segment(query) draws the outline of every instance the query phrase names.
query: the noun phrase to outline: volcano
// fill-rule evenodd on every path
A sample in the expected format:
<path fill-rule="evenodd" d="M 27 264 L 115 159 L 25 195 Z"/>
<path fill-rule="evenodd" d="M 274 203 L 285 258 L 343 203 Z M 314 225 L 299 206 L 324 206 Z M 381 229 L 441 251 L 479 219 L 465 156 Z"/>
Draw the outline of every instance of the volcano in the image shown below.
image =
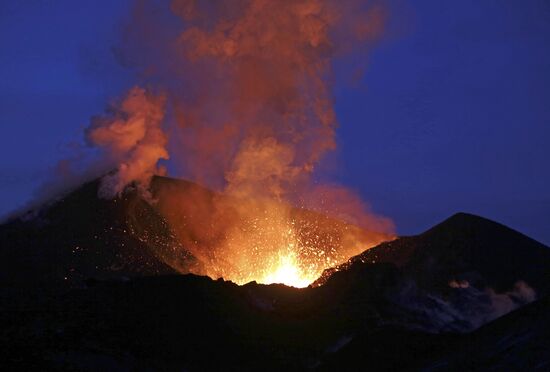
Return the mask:
<path fill-rule="evenodd" d="M 460 212 L 420 235 L 388 240 L 387 236 L 370 235 L 379 244 L 322 273 L 309 287 L 300 289 L 277 284 L 265 285 L 252 282 L 240 286 L 228 280 L 184 273 L 204 273 L 208 262 L 191 252 L 162 211 L 162 190 L 212 197 L 213 192 L 193 183 L 156 176 L 152 183 L 152 194 L 159 199 L 153 205 L 134 188 L 111 200 L 97 198 L 99 181 L 94 181 L 34 211 L 0 225 L 1 358 L 7 368 L 27 369 L 126 370 L 259 370 L 300 370 L 413 369 L 454 370 L 508 367 L 544 369 L 550 367 L 550 337 L 549 299 L 550 248 L 496 222 Z M 318 226 L 349 225 L 318 213 L 300 209 L 294 212 L 299 223 Z"/>
<path fill-rule="evenodd" d="M 77 286 L 88 278 L 103 279 L 166 274 L 191 273 L 206 275 L 216 259 L 214 248 L 220 244 L 220 236 L 230 224 L 225 220 L 237 220 L 232 206 L 245 202 L 224 196 L 191 182 L 163 177 L 154 177 L 151 184 L 152 202 L 138 190 L 130 187 L 124 194 L 112 199 L 98 198 L 101 180 L 92 181 L 36 210 L 28 212 L 21 217 L 10 220 L 0 226 L 0 243 L 4 248 L 0 254 L 2 269 L 2 282 L 33 287 L 51 286 L 66 287 Z M 290 208 L 289 217 L 298 227 L 301 240 L 319 243 L 320 249 L 326 246 L 337 246 L 345 236 L 368 244 L 365 249 L 391 237 L 386 234 L 368 231 L 316 212 L 299 208 Z M 322 252 L 326 258 L 332 253 L 328 247 Z M 223 276 L 217 272 L 213 273 L 214 279 Z M 254 202 L 250 208 L 258 208 Z M 201 248 L 196 248 L 197 243 L 201 243 Z"/>

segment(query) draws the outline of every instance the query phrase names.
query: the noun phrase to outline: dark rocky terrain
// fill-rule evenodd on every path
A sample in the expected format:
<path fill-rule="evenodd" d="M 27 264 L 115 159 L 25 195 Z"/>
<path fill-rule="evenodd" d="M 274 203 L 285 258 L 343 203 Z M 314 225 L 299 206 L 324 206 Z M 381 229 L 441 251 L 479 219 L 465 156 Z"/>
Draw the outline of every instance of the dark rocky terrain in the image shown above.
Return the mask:
<path fill-rule="evenodd" d="M 329 355 L 320 368 L 322 370 L 357 370 L 357 366 L 368 366 L 373 370 L 414 370 L 447 371 L 545 371 L 550 370 L 550 297 L 545 297 L 485 325 L 473 332 L 464 334 L 432 334 L 393 328 L 383 328 L 362 332 L 336 353 Z"/>
<path fill-rule="evenodd" d="M 550 248 L 508 228 L 475 215 L 457 214 L 419 236 L 399 238 L 366 251 L 337 268 L 326 271 L 314 285 L 304 289 L 250 283 L 244 286 L 194 275 L 177 275 L 173 262 L 183 267 L 201 264 L 180 245 L 163 218 L 133 191 L 111 201 L 97 199 L 97 183 L 90 183 L 39 212 L 0 225 L 0 359 L 4 370 L 318 370 L 548 370 L 550 366 L 550 304 L 549 300 Z M 132 231 L 138 218 L 140 231 Z M 198 187 L 181 182 L 181 187 Z"/>
<path fill-rule="evenodd" d="M 449 279 L 464 280 L 483 286 L 490 286 L 499 292 L 511 288 L 518 278 L 528 282 L 539 292 L 549 293 L 550 285 L 548 267 L 549 251 L 547 247 L 532 239 L 505 226 L 481 217 L 464 213 L 458 213 L 418 236 L 402 238 L 382 244 L 355 257 L 342 267 L 359 262 L 391 262 L 413 276 L 418 283 L 433 290 L 447 289 Z M 330 275 L 331 270 L 327 270 L 323 277 Z"/>

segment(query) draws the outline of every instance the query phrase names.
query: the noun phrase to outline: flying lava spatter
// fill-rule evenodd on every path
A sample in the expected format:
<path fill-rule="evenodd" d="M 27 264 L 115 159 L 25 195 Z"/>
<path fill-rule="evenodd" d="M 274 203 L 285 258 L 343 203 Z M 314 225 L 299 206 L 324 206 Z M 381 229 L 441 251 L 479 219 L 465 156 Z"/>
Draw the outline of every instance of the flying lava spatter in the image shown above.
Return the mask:
<path fill-rule="evenodd" d="M 281 282 L 296 286 L 306 286 L 324 270 L 392 236 L 393 225 L 388 219 L 374 215 L 356 195 L 340 186 L 320 185 L 313 181 L 315 171 L 327 153 L 335 148 L 336 119 L 331 94 L 331 68 L 334 58 L 358 49 L 363 50 L 381 35 L 386 14 L 379 2 L 320 0 L 237 0 L 215 1 L 174 0 L 164 13 L 153 3 L 137 1 L 124 35 L 124 43 L 119 53 L 131 60 L 145 88 L 135 87 L 106 116 L 94 119 L 87 131 L 88 141 L 100 148 L 119 170 L 103 179 L 102 194 L 108 197 L 120 194 L 128 183 L 137 181 L 144 191 L 151 176 L 159 172 L 158 160 L 170 158 L 170 172 L 216 190 L 215 196 L 198 193 L 173 193 L 162 189 L 157 207 L 183 244 L 202 264 L 204 274 L 243 283 L 253 280 L 266 283 Z"/>

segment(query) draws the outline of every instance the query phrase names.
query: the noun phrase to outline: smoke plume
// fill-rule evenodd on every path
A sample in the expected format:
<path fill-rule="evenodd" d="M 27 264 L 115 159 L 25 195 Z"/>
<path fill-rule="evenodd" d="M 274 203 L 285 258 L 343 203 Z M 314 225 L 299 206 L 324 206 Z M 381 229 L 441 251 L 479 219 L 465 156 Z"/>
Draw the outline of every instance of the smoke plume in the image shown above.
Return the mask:
<path fill-rule="evenodd" d="M 99 196 L 110 198 L 121 194 L 129 184 L 136 184 L 147 198 L 155 197 L 157 210 L 163 215 L 182 244 L 201 262 L 206 274 L 215 277 L 221 276 L 239 282 L 253 280 L 278 281 L 280 276 L 295 276 L 292 283 L 310 283 L 327 267 L 337 264 L 373 245 L 392 236 L 393 224 L 387 219 L 373 214 L 357 195 L 339 185 L 318 185 L 313 179 L 319 164 L 336 145 L 335 132 L 337 125 L 331 93 L 332 67 L 334 59 L 358 50 L 362 53 L 381 35 L 386 14 L 378 2 L 323 0 L 174 0 L 170 3 L 140 0 L 135 3 L 116 54 L 121 62 L 136 71 L 140 85 L 151 89 L 133 87 L 121 101 L 109 107 L 104 116 L 94 118 L 86 132 L 87 143 L 102 150 L 102 162 L 110 164 L 115 171 L 103 177 Z M 158 164 L 159 160 L 169 158 L 171 175 L 189 179 L 215 190 L 214 194 L 199 188 L 179 192 L 164 184 L 150 196 L 148 185 L 152 175 L 165 172 Z"/>
<path fill-rule="evenodd" d="M 116 165 L 116 171 L 103 177 L 99 192 L 102 197 L 111 198 L 120 194 L 129 183 L 136 182 L 146 189 L 151 177 L 160 172 L 156 165 L 160 159 L 168 159 L 168 153 L 166 149 L 167 139 L 161 127 L 164 116 L 164 98 L 155 96 L 138 87 L 133 87 L 121 103 L 110 107 L 108 115 L 94 118 L 86 133 L 87 140 L 93 145 L 102 149 L 107 162 Z"/>
<path fill-rule="evenodd" d="M 266 1 L 262 0 L 210 1 L 173 0 L 168 14 L 162 5 L 144 1 L 137 2 L 125 33 L 124 43 L 117 50 L 120 59 L 135 68 L 145 80 L 161 86 L 168 96 L 171 112 L 168 125 L 170 134 L 170 151 L 176 173 L 212 187 L 243 191 L 242 187 L 255 189 L 266 196 L 289 197 L 307 181 L 324 155 L 335 148 L 336 121 L 331 94 L 331 70 L 333 59 L 355 50 L 364 50 L 381 34 L 385 17 L 384 9 L 376 3 L 365 1 L 303 0 Z"/>

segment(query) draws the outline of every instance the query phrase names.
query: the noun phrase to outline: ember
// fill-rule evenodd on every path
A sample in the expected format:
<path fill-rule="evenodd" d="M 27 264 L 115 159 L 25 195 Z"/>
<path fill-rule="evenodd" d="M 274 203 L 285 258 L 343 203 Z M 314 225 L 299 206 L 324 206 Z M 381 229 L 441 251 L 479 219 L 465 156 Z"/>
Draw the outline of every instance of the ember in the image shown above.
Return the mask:
<path fill-rule="evenodd" d="M 127 31 L 127 41 L 129 60 L 141 61 L 139 68 L 157 84 L 147 89 L 135 88 L 104 117 L 95 120 L 87 133 L 90 142 L 105 149 L 106 156 L 119 164 L 117 173 L 106 178 L 102 186 L 103 196 L 119 195 L 129 180 L 137 181 L 149 200 L 154 201 L 147 187 L 151 175 L 165 170 L 156 163 L 168 157 L 181 176 L 217 191 L 215 195 L 196 189 L 182 194 L 160 189 L 158 208 L 182 244 L 201 263 L 193 272 L 243 283 L 254 280 L 265 283 L 278 282 L 305 287 L 326 269 L 392 236 L 392 221 L 374 215 L 357 196 L 341 187 L 320 185 L 314 180 L 314 172 L 321 161 L 336 146 L 335 129 L 337 124 L 330 89 L 331 66 L 334 58 L 348 52 L 353 43 L 364 49 L 381 33 L 386 15 L 377 4 L 351 1 L 344 7 L 336 0 L 265 1 L 261 0 L 203 2 L 188 0 L 173 0 L 169 18 L 178 17 L 181 23 L 165 22 L 157 18 L 158 13 L 140 1 Z M 143 29 L 158 30 L 143 37 Z M 183 273 L 191 269 L 178 267 Z"/>

